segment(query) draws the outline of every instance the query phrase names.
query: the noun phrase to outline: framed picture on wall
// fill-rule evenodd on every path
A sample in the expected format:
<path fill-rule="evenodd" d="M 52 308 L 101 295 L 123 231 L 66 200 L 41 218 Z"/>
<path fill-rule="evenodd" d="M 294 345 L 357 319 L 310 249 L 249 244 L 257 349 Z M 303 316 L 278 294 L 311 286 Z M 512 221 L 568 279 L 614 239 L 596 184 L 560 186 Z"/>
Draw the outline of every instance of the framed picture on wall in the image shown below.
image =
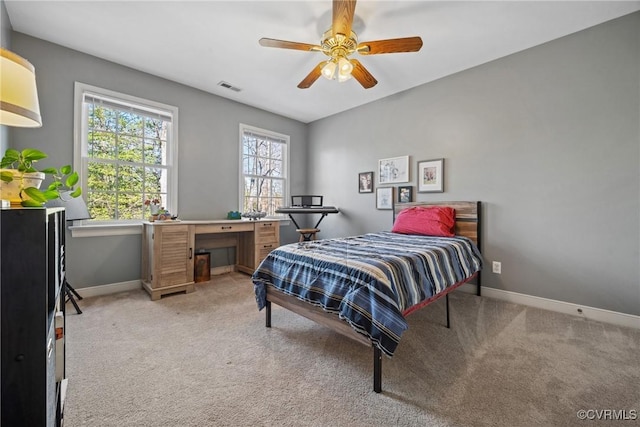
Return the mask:
<path fill-rule="evenodd" d="M 370 172 L 362 172 L 358 174 L 358 185 L 359 193 L 373 193 L 373 176 L 374 172 L 372 171 Z"/>
<path fill-rule="evenodd" d="M 402 156 L 393 158 L 380 159 L 378 163 L 378 184 L 388 184 L 408 182 L 410 181 L 409 172 L 409 156 Z"/>
<path fill-rule="evenodd" d="M 401 186 L 399 187 L 398 188 L 398 202 L 401 203 L 406 203 L 413 202 L 413 186 Z"/>
<path fill-rule="evenodd" d="M 376 208 L 382 210 L 389 210 L 393 209 L 393 187 L 380 187 L 376 189 Z"/>
<path fill-rule="evenodd" d="M 444 192 L 444 159 L 434 159 L 432 160 L 419 161 L 417 169 L 418 179 L 418 192 L 421 193 L 440 192 Z"/>

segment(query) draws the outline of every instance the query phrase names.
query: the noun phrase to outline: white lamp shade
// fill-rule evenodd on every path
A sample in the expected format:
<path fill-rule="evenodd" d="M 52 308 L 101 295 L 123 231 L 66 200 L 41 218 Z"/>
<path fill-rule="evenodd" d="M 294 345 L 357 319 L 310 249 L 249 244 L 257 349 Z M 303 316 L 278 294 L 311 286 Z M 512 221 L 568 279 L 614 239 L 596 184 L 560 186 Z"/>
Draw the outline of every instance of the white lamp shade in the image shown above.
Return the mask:
<path fill-rule="evenodd" d="M 322 75 L 326 78 L 330 80 L 333 79 L 333 78 L 337 65 L 333 60 L 330 60 L 323 66 L 322 71 Z"/>
<path fill-rule="evenodd" d="M 0 124 L 18 127 L 38 127 L 42 126 L 36 85 L 35 70 L 32 64 L 25 59 L 10 51 L 0 48 Z"/>
<path fill-rule="evenodd" d="M 344 57 L 340 57 L 339 62 L 338 60 L 339 69 L 339 73 L 343 75 L 350 75 L 353 69 L 353 65 L 352 64 L 348 59 Z"/>
<path fill-rule="evenodd" d="M 337 78 L 339 82 L 344 82 L 348 80 L 352 77 L 351 72 L 352 74 L 353 67 L 352 63 L 345 57 L 341 57 L 338 62 L 338 76 Z"/>

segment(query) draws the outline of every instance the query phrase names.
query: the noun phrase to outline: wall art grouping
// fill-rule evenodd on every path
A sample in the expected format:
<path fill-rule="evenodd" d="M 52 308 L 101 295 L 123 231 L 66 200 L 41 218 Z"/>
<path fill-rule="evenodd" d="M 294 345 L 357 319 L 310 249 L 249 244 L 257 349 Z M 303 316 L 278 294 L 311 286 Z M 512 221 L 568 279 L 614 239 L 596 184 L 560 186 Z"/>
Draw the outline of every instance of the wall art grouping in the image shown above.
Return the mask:
<path fill-rule="evenodd" d="M 406 185 L 395 187 L 386 185 L 401 183 L 411 183 L 409 162 L 411 156 L 400 156 L 391 158 L 379 159 L 378 164 L 378 186 L 375 190 L 376 194 L 376 209 L 393 209 L 394 196 L 398 203 L 409 203 L 414 201 L 414 186 Z M 444 192 L 444 158 L 418 161 L 416 170 L 417 182 L 416 193 L 427 193 Z M 374 171 L 368 171 L 358 173 L 358 193 L 374 193 Z"/>

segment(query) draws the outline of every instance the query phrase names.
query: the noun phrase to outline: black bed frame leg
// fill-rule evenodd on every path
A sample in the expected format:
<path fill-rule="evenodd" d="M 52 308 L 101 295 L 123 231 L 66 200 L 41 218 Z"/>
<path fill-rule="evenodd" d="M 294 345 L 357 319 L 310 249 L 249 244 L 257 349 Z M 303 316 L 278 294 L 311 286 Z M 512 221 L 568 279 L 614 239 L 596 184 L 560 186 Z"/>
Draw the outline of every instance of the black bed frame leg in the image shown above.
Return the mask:
<path fill-rule="evenodd" d="M 269 328 L 271 327 L 271 303 L 270 301 L 266 301 L 265 312 L 265 326 Z"/>
<path fill-rule="evenodd" d="M 374 384 L 373 389 L 375 393 L 381 393 L 381 386 L 382 352 L 378 347 L 374 346 L 373 348 L 374 352 Z"/>
<path fill-rule="evenodd" d="M 446 324 L 447 328 L 450 328 L 450 323 L 449 304 L 449 294 L 447 294 L 445 295 L 446 305 Z"/>

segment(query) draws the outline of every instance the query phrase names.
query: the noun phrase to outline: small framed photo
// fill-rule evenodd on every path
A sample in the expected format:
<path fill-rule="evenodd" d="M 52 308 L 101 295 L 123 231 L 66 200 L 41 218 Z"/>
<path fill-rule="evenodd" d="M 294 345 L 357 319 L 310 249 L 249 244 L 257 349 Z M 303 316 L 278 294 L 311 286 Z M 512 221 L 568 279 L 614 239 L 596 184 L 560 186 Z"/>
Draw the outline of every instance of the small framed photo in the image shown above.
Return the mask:
<path fill-rule="evenodd" d="M 406 203 L 413 202 L 413 186 L 401 186 L 399 187 L 398 188 L 398 202 L 401 203 Z"/>
<path fill-rule="evenodd" d="M 388 184 L 410 182 L 409 169 L 409 156 L 402 156 L 400 157 L 381 159 L 378 162 L 378 184 Z"/>
<path fill-rule="evenodd" d="M 418 193 L 440 192 L 444 192 L 444 159 L 434 159 L 432 160 L 419 161 L 417 169 L 418 179 Z"/>
<path fill-rule="evenodd" d="M 373 193 L 373 176 L 374 172 L 372 171 L 370 172 L 363 172 L 359 173 L 358 178 L 358 185 L 359 193 Z"/>
<path fill-rule="evenodd" d="M 389 210 L 393 209 L 393 187 L 380 187 L 376 189 L 376 208 L 382 210 Z"/>

